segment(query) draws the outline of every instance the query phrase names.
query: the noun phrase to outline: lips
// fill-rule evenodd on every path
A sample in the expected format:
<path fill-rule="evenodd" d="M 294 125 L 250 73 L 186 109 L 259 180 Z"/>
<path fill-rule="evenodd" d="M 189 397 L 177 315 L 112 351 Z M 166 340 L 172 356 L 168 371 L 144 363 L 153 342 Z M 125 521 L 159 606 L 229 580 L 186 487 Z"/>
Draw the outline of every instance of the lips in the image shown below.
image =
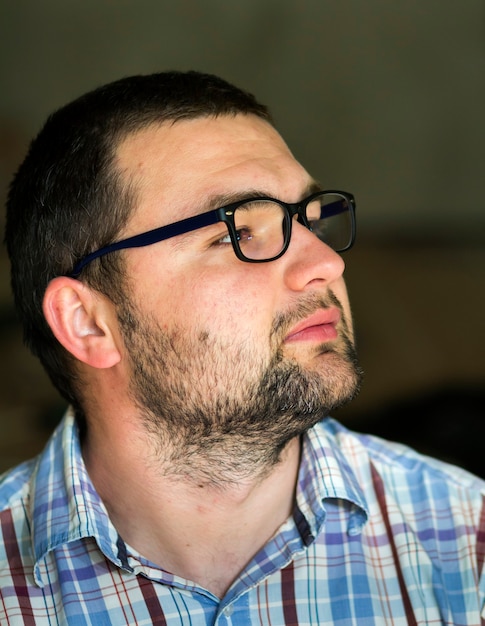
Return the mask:
<path fill-rule="evenodd" d="M 341 318 L 341 314 L 338 308 L 333 307 L 326 309 L 321 309 L 303 320 L 294 326 L 290 331 L 285 338 L 285 343 L 290 343 L 300 341 L 319 341 L 321 342 L 334 340 L 338 337 L 337 326 Z"/>

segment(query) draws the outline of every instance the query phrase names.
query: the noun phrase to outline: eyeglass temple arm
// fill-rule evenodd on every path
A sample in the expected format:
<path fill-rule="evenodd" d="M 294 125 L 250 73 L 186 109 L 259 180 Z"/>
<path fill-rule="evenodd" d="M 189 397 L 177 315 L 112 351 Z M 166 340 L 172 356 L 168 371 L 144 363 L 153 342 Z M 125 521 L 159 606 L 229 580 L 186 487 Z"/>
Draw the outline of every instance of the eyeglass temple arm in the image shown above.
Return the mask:
<path fill-rule="evenodd" d="M 72 272 L 67 275 L 72 278 L 77 278 L 87 264 L 98 258 L 112 252 L 135 247 L 144 247 L 175 236 L 186 233 L 199 228 L 213 224 L 219 221 L 219 209 L 217 209 L 200 215 L 193 216 L 172 224 L 156 228 L 144 233 L 130 237 L 108 245 L 97 250 L 83 257 L 74 267 Z"/>
<path fill-rule="evenodd" d="M 343 198 L 328 204 L 322 207 L 321 216 L 322 219 L 335 216 L 342 213 L 346 211 L 351 207 L 353 211 L 355 205 L 352 198 Z"/>

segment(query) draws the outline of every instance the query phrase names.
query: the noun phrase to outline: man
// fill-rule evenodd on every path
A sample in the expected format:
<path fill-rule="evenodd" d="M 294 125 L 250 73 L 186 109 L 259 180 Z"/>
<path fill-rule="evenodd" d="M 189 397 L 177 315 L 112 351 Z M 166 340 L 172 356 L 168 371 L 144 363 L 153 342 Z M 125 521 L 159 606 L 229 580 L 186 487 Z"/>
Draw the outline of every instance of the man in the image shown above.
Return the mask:
<path fill-rule="evenodd" d="M 4 475 L 0 488 L 0 622 L 7 624 L 481 624 L 485 591 L 483 568 L 485 539 L 484 484 L 472 476 L 393 444 L 351 433 L 327 416 L 354 396 L 361 382 L 340 253 L 351 246 L 354 238 L 354 200 L 350 193 L 323 190 L 296 160 L 274 128 L 266 108 L 249 95 L 211 75 L 175 72 L 128 78 L 96 90 L 61 109 L 47 121 L 16 176 L 9 195 L 6 239 L 12 265 L 12 284 L 27 343 L 43 363 L 55 385 L 72 406 L 40 457 Z"/>

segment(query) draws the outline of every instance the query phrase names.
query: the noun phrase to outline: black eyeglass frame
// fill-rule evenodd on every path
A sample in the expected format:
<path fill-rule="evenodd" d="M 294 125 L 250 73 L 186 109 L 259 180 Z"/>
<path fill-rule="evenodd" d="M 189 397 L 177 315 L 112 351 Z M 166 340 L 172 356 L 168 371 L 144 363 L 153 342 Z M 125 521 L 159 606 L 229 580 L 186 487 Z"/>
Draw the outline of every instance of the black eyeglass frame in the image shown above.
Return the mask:
<path fill-rule="evenodd" d="M 248 197 L 216 209 L 169 224 L 113 243 L 103 247 L 85 256 L 76 263 L 72 271 L 67 276 L 78 279 L 84 267 L 97 258 L 118 250 L 150 245 L 223 221 L 227 226 L 233 249 L 238 259 L 245 262 L 254 263 L 271 262 L 281 257 L 287 250 L 290 243 L 293 217 L 298 214 L 298 221 L 311 231 L 312 229 L 306 215 L 306 209 L 309 203 L 321 196 L 330 195 L 340 195 L 347 201 L 348 205 L 344 210 L 340 202 L 334 202 L 325 206 L 325 214 L 319 219 L 324 219 L 341 213 L 345 210 L 349 211 L 351 231 L 348 245 L 335 251 L 340 253 L 350 249 L 354 243 L 356 227 L 355 214 L 356 206 L 354 196 L 350 193 L 338 190 L 321 190 L 313 193 L 298 203 L 288 203 L 268 196 Z M 239 247 L 236 225 L 234 221 L 234 213 L 237 208 L 252 201 L 265 201 L 271 201 L 281 206 L 284 210 L 283 228 L 284 240 L 282 250 L 276 255 L 267 259 L 252 259 L 245 256 Z"/>

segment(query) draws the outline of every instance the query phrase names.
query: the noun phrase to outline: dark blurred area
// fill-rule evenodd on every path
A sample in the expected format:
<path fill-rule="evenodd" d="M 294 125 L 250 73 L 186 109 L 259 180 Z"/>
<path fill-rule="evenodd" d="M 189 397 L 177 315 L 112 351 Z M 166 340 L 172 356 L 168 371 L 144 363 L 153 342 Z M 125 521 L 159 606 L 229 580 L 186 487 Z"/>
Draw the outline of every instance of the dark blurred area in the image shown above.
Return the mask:
<path fill-rule="evenodd" d="M 82 3 L 20 1 L 0 6 L 0 199 L 3 207 L 9 181 L 27 149 L 29 141 L 51 111 L 91 88 L 126 75 L 172 69 L 196 69 L 215 73 L 253 92 L 272 109 L 278 127 L 302 164 L 328 188 L 346 189 L 357 198 L 358 238 L 356 247 L 345 255 L 347 275 L 365 381 L 360 397 L 335 415 L 349 427 L 402 442 L 485 477 L 483 446 L 485 425 L 485 139 L 485 6 L 482 0 L 409 0 L 393 3 L 382 0 L 328 2 L 291 0 L 247 0 L 243 3 L 185 0 L 179 2 L 86 0 Z M 10 295 L 7 255 L 2 247 L 0 254 L 0 471 L 37 453 L 64 411 L 63 404 L 40 367 L 23 346 Z"/>
<path fill-rule="evenodd" d="M 485 440 L 485 392 L 482 387 L 471 385 L 467 386 L 445 387 L 397 400 L 366 417 L 366 426 L 373 434 L 411 446 L 426 454 L 463 467 L 480 476 L 485 477 L 485 457 L 482 444 Z"/>

